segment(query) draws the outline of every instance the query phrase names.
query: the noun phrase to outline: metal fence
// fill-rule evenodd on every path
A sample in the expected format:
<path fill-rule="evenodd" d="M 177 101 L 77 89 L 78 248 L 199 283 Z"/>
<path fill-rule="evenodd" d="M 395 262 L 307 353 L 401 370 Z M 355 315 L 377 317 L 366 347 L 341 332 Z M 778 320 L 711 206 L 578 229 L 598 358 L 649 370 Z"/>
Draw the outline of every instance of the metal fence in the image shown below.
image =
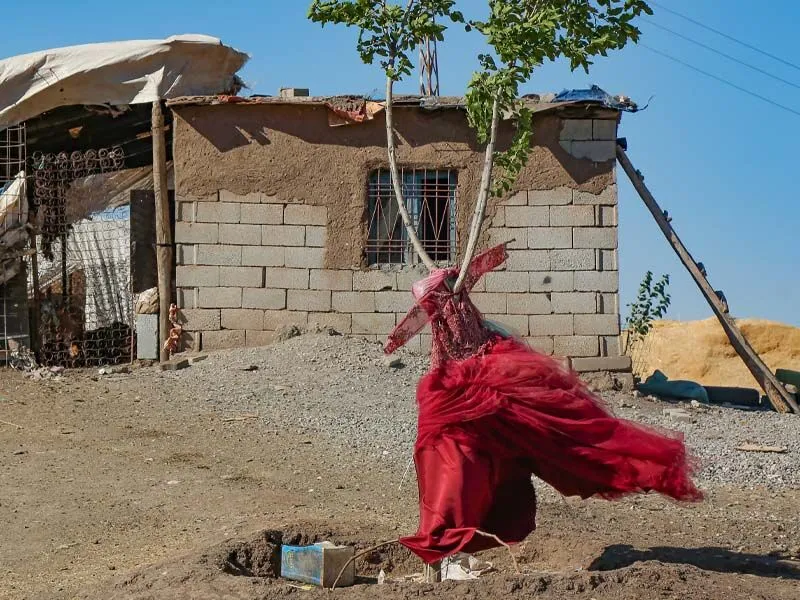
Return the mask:
<path fill-rule="evenodd" d="M 27 228 L 28 206 L 25 192 L 26 132 L 25 124 L 4 129 L 0 134 L 0 364 L 5 362 L 12 347 L 29 344 L 29 329 L 26 284 L 25 256 L 29 245 L 30 236 Z"/>
<path fill-rule="evenodd" d="M 125 153 L 118 147 L 51 153 L 27 152 L 26 128 L 24 124 L 0 131 L 0 313 L 0 364 L 27 347 L 33 348 L 37 361 L 46 366 L 85 367 L 129 362 L 135 354 L 131 261 L 130 188 L 143 177 L 136 169 L 125 173 Z"/>
<path fill-rule="evenodd" d="M 133 354 L 133 302 L 130 277 L 130 211 L 128 205 L 95 213 L 69 226 L 69 232 L 48 243 L 43 235 L 38 244 L 38 299 L 36 303 L 40 363 L 70 367 L 100 366 L 130 361 Z"/>
<path fill-rule="evenodd" d="M 130 212 L 128 206 L 106 209 L 94 199 L 74 198 L 74 182 L 116 172 L 124 168 L 124 153 L 119 147 L 80 152 L 49 154 L 34 153 L 30 160 L 33 208 L 36 212 L 38 232 L 33 266 L 28 281 L 28 294 L 34 326 L 33 332 L 39 362 L 48 366 L 83 367 L 107 365 L 130 361 L 133 354 L 133 304 L 130 283 Z"/>

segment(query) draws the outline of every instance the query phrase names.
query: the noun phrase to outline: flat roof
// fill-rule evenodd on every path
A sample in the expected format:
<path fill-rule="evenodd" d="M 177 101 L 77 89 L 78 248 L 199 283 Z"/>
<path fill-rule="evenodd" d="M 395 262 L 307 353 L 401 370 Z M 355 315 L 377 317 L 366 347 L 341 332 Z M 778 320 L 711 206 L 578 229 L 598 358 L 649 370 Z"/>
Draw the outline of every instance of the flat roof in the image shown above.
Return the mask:
<path fill-rule="evenodd" d="M 246 105 L 275 105 L 320 106 L 357 111 L 367 103 L 383 104 L 383 100 L 377 100 L 357 95 L 317 96 L 297 96 L 291 97 L 256 95 L 247 97 L 222 95 L 210 96 L 187 96 L 175 98 L 166 102 L 169 107 L 193 106 Z M 555 94 L 529 94 L 520 98 L 527 108 L 536 113 L 571 108 L 604 109 L 617 112 L 637 112 L 638 106 L 628 98 L 623 96 L 611 96 L 598 87 L 594 86 L 587 90 L 571 90 Z M 442 96 L 434 97 L 415 95 L 398 95 L 393 98 L 393 105 L 399 107 L 414 107 L 426 110 L 466 109 L 465 97 L 453 96 Z"/>

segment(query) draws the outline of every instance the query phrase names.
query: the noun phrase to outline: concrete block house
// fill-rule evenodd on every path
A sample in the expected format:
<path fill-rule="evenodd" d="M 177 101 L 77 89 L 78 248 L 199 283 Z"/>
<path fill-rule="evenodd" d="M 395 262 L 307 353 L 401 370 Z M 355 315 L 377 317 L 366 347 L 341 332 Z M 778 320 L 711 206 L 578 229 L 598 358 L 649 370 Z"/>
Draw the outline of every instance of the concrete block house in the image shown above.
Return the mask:
<path fill-rule="evenodd" d="M 172 100 L 175 191 L 176 289 L 189 347 L 204 350 L 268 344 L 284 325 L 331 326 L 339 332 L 381 342 L 412 304 L 411 285 L 425 274 L 410 249 L 392 195 L 385 145 L 385 126 L 380 105 L 355 98 L 268 97 L 235 100 L 201 97 Z M 620 356 L 620 315 L 618 298 L 616 144 L 620 111 L 592 101 L 551 102 L 531 97 L 528 102 L 534 111 L 534 147 L 529 162 L 509 196 L 491 201 L 482 247 L 510 240 L 510 258 L 501 270 L 486 275 L 471 296 L 487 317 L 502 323 L 542 352 L 571 358 L 574 369 L 585 372 L 630 370 L 630 360 Z M 484 158 L 459 99 L 399 98 L 395 112 L 399 160 L 406 197 L 422 239 L 432 258 L 453 264 L 466 240 Z M 413 340 L 411 347 L 424 352 L 431 342 L 428 334 Z M 500 145 L 509 143 L 510 128 L 503 129 Z"/>

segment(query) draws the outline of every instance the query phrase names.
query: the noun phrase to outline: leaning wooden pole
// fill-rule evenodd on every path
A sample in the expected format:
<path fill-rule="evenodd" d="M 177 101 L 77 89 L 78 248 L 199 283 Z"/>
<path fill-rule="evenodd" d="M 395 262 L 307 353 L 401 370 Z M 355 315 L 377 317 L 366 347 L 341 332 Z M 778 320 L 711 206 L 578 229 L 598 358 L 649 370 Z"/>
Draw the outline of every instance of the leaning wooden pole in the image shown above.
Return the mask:
<path fill-rule="evenodd" d="M 159 301 L 159 339 L 165 340 L 169 334 L 170 328 L 169 314 L 171 299 L 171 275 L 173 258 L 168 193 L 166 149 L 164 118 L 160 101 L 154 101 L 152 107 L 153 172 L 156 222 L 156 249 Z M 169 352 L 162 343 L 160 351 L 161 361 L 169 360 Z"/>
<path fill-rule="evenodd" d="M 725 308 L 698 265 L 691 256 L 672 227 L 667 217 L 645 185 L 641 176 L 631 163 L 623 147 L 617 145 L 617 157 L 619 162 L 670 244 L 696 283 L 715 314 L 732 345 L 761 387 L 764 391 L 775 410 L 782 413 L 793 412 L 800 415 L 800 408 L 793 397 L 777 379 L 749 343 Z"/>

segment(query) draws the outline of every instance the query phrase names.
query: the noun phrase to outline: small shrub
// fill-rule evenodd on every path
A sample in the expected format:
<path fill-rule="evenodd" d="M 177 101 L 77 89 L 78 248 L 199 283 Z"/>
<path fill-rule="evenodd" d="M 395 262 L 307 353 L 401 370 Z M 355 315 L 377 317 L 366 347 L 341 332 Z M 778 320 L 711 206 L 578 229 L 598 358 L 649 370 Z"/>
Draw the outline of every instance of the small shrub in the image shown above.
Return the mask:
<path fill-rule="evenodd" d="M 670 279 L 668 274 L 663 275 L 654 285 L 654 277 L 652 272 L 648 271 L 640 284 L 637 299 L 628 305 L 629 313 L 625 321 L 626 337 L 626 352 L 639 342 L 645 338 L 652 328 L 653 321 L 664 318 L 672 299 L 667 291 Z"/>

